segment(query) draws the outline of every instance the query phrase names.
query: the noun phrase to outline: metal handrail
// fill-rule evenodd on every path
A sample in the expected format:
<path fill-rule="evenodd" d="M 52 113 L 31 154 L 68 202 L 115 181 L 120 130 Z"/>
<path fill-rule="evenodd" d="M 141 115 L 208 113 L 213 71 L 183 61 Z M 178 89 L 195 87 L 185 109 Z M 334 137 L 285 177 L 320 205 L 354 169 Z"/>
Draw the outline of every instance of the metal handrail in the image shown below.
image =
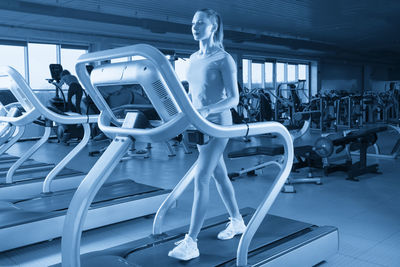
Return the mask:
<path fill-rule="evenodd" d="M 82 125 L 84 130 L 84 135 L 82 139 L 79 143 L 79 144 L 74 147 L 74 149 L 69 152 L 47 175 L 43 183 L 42 190 L 43 193 L 50 193 L 51 191 L 51 185 L 54 179 L 65 167 L 87 144 L 90 138 L 90 125 L 86 123 Z"/>
<path fill-rule="evenodd" d="M 98 115 L 81 115 L 75 114 L 71 116 L 59 114 L 52 111 L 45 107 L 42 103 L 37 97 L 33 91 L 20 74 L 16 70 L 11 67 L 7 66 L 0 66 L 0 75 L 6 75 L 10 77 L 15 84 L 10 88 L 12 92 L 17 99 L 28 112 L 19 117 L 13 118 L 3 117 L 5 116 L 0 117 L 0 121 L 10 122 L 16 125 L 26 124 L 36 119 L 41 115 L 42 115 L 52 121 L 62 124 L 71 124 L 94 123 L 98 120 Z M 28 108 L 24 107 L 24 103 L 30 107 Z M 27 118 L 32 120 L 26 123 Z M 26 120 L 21 120 L 26 117 Z M 23 94 L 21 97 L 21 93 Z M 34 117 L 34 119 L 30 118 Z"/>
<path fill-rule="evenodd" d="M 19 126 L 16 126 L 15 133 L 14 134 L 8 142 L 2 144 L 0 148 L 0 156 L 2 155 L 12 146 L 22 137 L 25 131 L 25 126 L 23 125 Z"/>
<path fill-rule="evenodd" d="M 159 235 L 163 233 L 162 228 L 165 217 L 165 215 L 169 209 L 173 206 L 176 201 L 182 194 L 193 180 L 198 161 L 196 161 L 187 172 L 184 176 L 174 188 L 163 202 L 159 208 L 155 216 L 153 223 L 153 235 Z"/>
<path fill-rule="evenodd" d="M 183 113 L 179 113 L 172 118 L 171 120 L 164 123 L 157 127 L 153 128 L 140 129 L 136 128 L 121 128 L 114 126 L 109 126 L 111 121 L 111 120 L 107 113 L 103 111 L 101 111 L 98 122 L 99 129 L 103 132 L 106 133 L 108 137 L 113 138 L 117 136 L 133 136 L 137 141 L 146 142 L 157 142 L 171 139 L 181 134 L 184 129 L 188 126 L 188 121 L 186 117 Z"/>
<path fill-rule="evenodd" d="M 37 142 L 24 153 L 9 169 L 6 176 L 6 183 L 8 184 L 13 183 L 13 177 L 18 168 L 27 160 L 41 147 L 47 142 L 50 136 L 51 131 L 51 127 L 45 127 L 45 130 L 43 135 L 38 142 Z"/>
<path fill-rule="evenodd" d="M 0 135 L 0 145 L 5 143 L 13 135 L 17 127 L 8 122 L 2 122 L 0 121 L 2 128 L 1 126 Z M 17 102 L 13 102 L 15 103 L 10 103 L 5 106 L 4 109 L 5 114 L 1 115 L 5 115 L 9 117 L 14 117 L 16 114 L 18 109 L 21 105 Z"/>
<path fill-rule="evenodd" d="M 215 124 L 208 121 L 199 114 L 192 104 L 171 65 L 161 52 L 155 48 L 148 45 L 137 45 L 139 49 L 143 52 L 143 56 L 157 64 L 162 75 L 180 107 L 187 116 L 191 123 L 199 130 L 211 136 L 218 137 L 235 137 L 247 135 L 255 135 L 267 133 L 274 133 L 280 135 L 283 140 L 284 150 L 286 153 L 282 165 L 282 169 L 264 200 L 259 206 L 249 223 L 247 228 L 240 241 L 237 254 L 237 266 L 243 266 L 247 265 L 247 258 L 248 248 L 251 240 L 259 226 L 265 217 L 287 179 L 292 168 L 294 151 L 293 150 L 293 142 L 290 134 L 286 128 L 282 124 L 275 122 L 265 122 L 237 125 L 224 126 Z"/>

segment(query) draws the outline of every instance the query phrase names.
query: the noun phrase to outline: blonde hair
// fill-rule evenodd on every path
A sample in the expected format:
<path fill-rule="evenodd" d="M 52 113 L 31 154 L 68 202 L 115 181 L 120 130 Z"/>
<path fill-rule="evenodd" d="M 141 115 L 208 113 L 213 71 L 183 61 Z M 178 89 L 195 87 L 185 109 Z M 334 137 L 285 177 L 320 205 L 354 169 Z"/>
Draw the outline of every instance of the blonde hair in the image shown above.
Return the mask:
<path fill-rule="evenodd" d="M 223 25 L 221 17 L 219 14 L 219 13 L 212 9 L 206 8 L 196 11 L 198 12 L 202 12 L 206 14 L 209 19 L 213 20 L 213 22 L 215 22 L 217 26 L 217 28 L 214 34 L 213 39 L 214 43 L 221 48 L 224 49 L 223 44 Z"/>

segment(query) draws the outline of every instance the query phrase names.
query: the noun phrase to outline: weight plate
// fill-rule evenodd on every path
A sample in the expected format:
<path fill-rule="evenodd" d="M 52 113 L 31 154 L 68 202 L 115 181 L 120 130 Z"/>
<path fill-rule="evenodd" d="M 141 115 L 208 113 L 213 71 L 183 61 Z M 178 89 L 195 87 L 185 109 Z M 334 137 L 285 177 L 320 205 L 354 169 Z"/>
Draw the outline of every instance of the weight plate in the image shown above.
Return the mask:
<path fill-rule="evenodd" d="M 334 148 L 333 144 L 331 140 L 325 137 L 321 137 L 317 139 L 314 145 L 314 151 L 320 156 L 324 158 L 328 157 L 331 155 L 332 155 Z"/>

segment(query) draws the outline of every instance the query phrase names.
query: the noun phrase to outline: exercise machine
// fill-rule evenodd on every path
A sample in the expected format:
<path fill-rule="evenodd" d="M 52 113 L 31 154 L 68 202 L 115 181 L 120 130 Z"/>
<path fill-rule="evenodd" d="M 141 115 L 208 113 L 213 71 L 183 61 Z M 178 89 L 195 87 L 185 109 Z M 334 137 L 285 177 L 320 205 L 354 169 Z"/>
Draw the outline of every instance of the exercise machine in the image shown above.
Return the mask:
<path fill-rule="evenodd" d="M 37 108 L 33 101 L 40 102 L 30 88 L 15 70 L 9 67 L 2 67 L 0 70 L 0 75 L 7 76 L 11 81 L 9 89 L 18 102 L 7 105 L 9 109 L 9 114 L 3 114 L 6 116 L 0 116 L 0 121 L 12 130 L 15 129 L 15 132 L 8 142 L 4 143 L 0 149 L 1 154 L 15 144 L 22 135 L 27 124 L 40 120 L 46 122 L 46 128 L 43 137 L 31 147 L 19 158 L 15 161 L 8 171 L 3 172 L 7 175 L 1 179 L 0 188 L 0 199 L 13 200 L 22 199 L 32 195 L 36 195 L 42 191 L 42 185 L 45 180 L 54 180 L 54 188 L 60 190 L 78 186 L 77 185 L 84 176 L 82 172 L 70 169 L 65 167 L 72 157 L 80 151 L 86 144 L 83 143 L 72 151 L 57 165 L 36 163 L 36 172 L 30 172 L 23 168 L 19 172 L 19 167 L 25 163 L 27 159 L 47 141 L 51 128 L 50 117 Z M 31 94 L 31 98 L 27 97 L 28 90 Z M 16 109 L 20 111 L 17 113 L 12 111 Z"/>
<path fill-rule="evenodd" d="M 374 143 L 373 146 L 374 153 L 367 153 L 366 155 L 370 157 L 374 157 L 382 159 L 396 159 L 399 157 L 400 151 L 400 127 L 389 124 L 386 125 L 388 131 L 394 132 L 397 136 L 396 142 L 395 143 L 391 149 L 389 153 L 384 154 L 378 144 L 379 143 Z M 354 155 L 360 155 L 360 151 L 352 151 L 351 154 Z"/>
<path fill-rule="evenodd" d="M 40 177 L 45 172 L 54 168 L 54 164 L 43 163 L 35 161 L 29 158 L 48 140 L 46 134 L 51 130 L 46 128 L 44 137 L 41 139 L 20 157 L 16 157 L 7 155 L 4 153 L 9 149 L 21 138 L 24 133 L 26 124 L 31 123 L 43 124 L 43 121 L 39 121 L 38 119 L 28 122 L 23 125 L 14 125 L 7 121 L 0 120 L 1 124 L 0 133 L 0 155 L 2 155 L 0 162 L 0 183 L 10 183 L 15 179 L 21 179 L 28 174 L 35 178 L 36 177 Z M 5 106 L 0 103 L 0 117 L 7 119 L 15 118 L 20 116 L 24 110 L 20 103 L 11 103 Z"/>
<path fill-rule="evenodd" d="M 283 160 L 274 164 L 280 171 L 259 207 L 254 211 L 246 211 L 247 228 L 241 239 L 222 242 L 209 237 L 224 227 L 227 220 L 213 218 L 199 237 L 199 247 L 205 252 L 198 259 L 184 263 L 167 257 L 167 251 L 173 247 L 173 242 L 185 235 L 181 228 L 166 233 L 162 230 L 166 212 L 171 208 L 193 179 L 197 163 L 192 166 L 159 208 L 153 223 L 153 236 L 125 246 L 111 249 L 82 257 L 82 265 L 91 266 L 102 264 L 108 266 L 127 266 L 131 265 L 158 266 L 179 266 L 183 265 L 202 266 L 220 266 L 224 264 L 242 266 L 256 265 L 295 266 L 313 266 L 338 251 L 338 233 L 335 227 L 320 227 L 280 217 L 268 215 L 270 209 L 286 180 L 291 170 L 293 158 L 293 143 L 289 131 L 278 122 L 263 122 L 231 125 L 227 126 L 213 124 L 202 117 L 195 109 L 172 67 L 164 55 L 157 49 L 148 45 L 140 44 L 131 46 L 81 55 L 79 59 L 76 68 L 81 81 L 100 110 L 99 127 L 107 134 L 113 136 L 113 141 L 99 160 L 103 165 L 97 164 L 92 168 L 77 190 L 70 204 L 65 221 L 62 238 L 62 266 L 77 267 L 81 265 L 80 248 L 81 235 L 90 205 L 109 176 L 100 174 L 109 173 L 110 164 L 105 162 L 118 144 L 129 142 L 133 138 L 139 140 L 148 140 L 161 142 L 181 133 L 191 124 L 202 134 L 222 138 L 253 136 L 272 132 L 282 139 L 284 150 Z M 171 119 L 156 128 L 139 127 L 141 118 L 138 112 L 128 112 L 122 122 L 118 122 L 100 95 L 98 88 L 99 83 L 135 83 L 140 82 L 160 116 L 166 113 Z M 134 55 L 142 56 L 147 59 L 138 61 L 109 64 L 94 68 L 90 78 L 84 67 L 87 63 Z"/>
<path fill-rule="evenodd" d="M 380 126 L 378 127 L 374 127 L 362 129 L 346 133 L 343 137 L 335 138 L 321 137 L 316 140 L 314 146 L 303 146 L 302 149 L 310 152 L 310 155 L 318 155 L 321 159 L 321 161 L 314 160 L 313 162 L 317 162 L 317 168 L 322 166 L 325 175 L 337 171 L 343 171 L 347 173 L 347 180 L 355 181 L 359 181 L 357 177 L 363 174 L 370 173 L 378 173 L 379 164 L 376 164 L 367 165 L 367 149 L 375 144 L 377 140 L 377 133 L 388 130 L 386 126 Z M 346 156 L 346 162 L 343 164 L 333 164 L 330 159 L 341 152 L 344 152 Z M 351 151 L 359 151 L 359 160 L 354 162 L 350 155 Z"/>
<path fill-rule="evenodd" d="M 4 201 L 0 202 L 1 211 L 0 216 L 0 240 L 7 240 L 7 242 L 0 242 L 0 252 L 15 248 L 51 239 L 61 236 L 63 222 L 70 201 L 76 189 L 55 190 L 56 184 L 61 182 L 68 183 L 73 179 L 75 188 L 81 181 L 83 176 L 58 179 L 57 175 L 65 166 L 86 144 L 90 136 L 89 123 L 94 123 L 99 116 L 88 116 L 77 114 L 58 114 L 46 108 L 36 96 L 19 73 L 10 67 L 0 67 L 0 75 L 8 75 L 12 81 L 11 90 L 22 105 L 26 107 L 26 113 L 16 118 L 8 118 L 9 122 L 18 125 L 41 115 L 56 123 L 67 124 L 83 124 L 85 131 L 84 137 L 79 145 L 74 148 L 49 174 L 44 181 L 40 180 L 41 193 L 21 199 Z M 166 190 L 137 183 L 130 179 L 117 179 L 104 186 L 91 207 L 85 229 L 90 229 L 154 213 L 167 194 L 171 190 Z M 118 156 L 114 157 L 109 153 L 96 163 L 104 166 L 109 165 L 115 166 L 119 163 Z M 111 154 L 124 155 L 130 142 L 117 142 Z M 106 169 L 107 175 L 111 174 L 111 169 Z M 10 186 L 7 190 L 11 190 Z M 96 173 L 101 176 L 101 173 Z"/>
<path fill-rule="evenodd" d="M 5 154 L 6 151 L 20 139 L 24 132 L 24 126 L 15 126 L 8 122 L 0 122 L 0 163 L 15 162 L 18 158 L 18 157 Z M 13 117 L 20 115 L 21 107 L 18 103 L 10 103 L 5 106 L 0 102 L 0 116 Z"/>

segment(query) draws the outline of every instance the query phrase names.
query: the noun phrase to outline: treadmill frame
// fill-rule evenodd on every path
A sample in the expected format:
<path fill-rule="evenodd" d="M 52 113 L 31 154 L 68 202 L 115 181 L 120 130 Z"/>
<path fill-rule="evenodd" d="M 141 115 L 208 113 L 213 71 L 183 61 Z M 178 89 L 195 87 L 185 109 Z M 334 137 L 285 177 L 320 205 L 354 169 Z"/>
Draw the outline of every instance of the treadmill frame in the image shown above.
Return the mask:
<path fill-rule="evenodd" d="M 281 170 L 267 194 L 248 224 L 246 231 L 241 238 L 237 252 L 237 266 L 246 266 L 249 245 L 255 233 L 270 209 L 290 173 L 293 162 L 293 143 L 291 135 L 282 124 L 275 122 L 263 122 L 225 126 L 212 123 L 201 116 L 192 104 L 170 63 L 159 50 L 149 45 L 140 44 L 131 46 L 85 54 L 80 57 L 76 66 L 76 70 L 80 79 L 95 103 L 101 111 L 99 119 L 99 129 L 110 135 L 130 136 L 134 138 L 162 141 L 178 131 L 182 132 L 191 123 L 200 131 L 214 137 L 224 138 L 250 136 L 268 133 L 274 133 L 282 138 L 285 153 L 281 165 Z M 181 111 L 166 123 L 154 129 L 130 129 L 123 127 L 109 126 L 111 121 L 115 119 L 110 109 L 105 103 L 100 93 L 93 85 L 86 68 L 86 64 L 92 62 L 110 60 L 114 58 L 126 57 L 136 55 L 143 56 L 150 62 L 149 67 L 154 68 L 161 77 L 159 80 L 169 96 L 173 96 Z M 62 239 L 62 266 L 80 266 L 80 245 L 82 229 L 86 216 L 87 210 L 97 192 L 105 181 L 103 177 L 90 177 L 86 177 L 77 190 L 71 202 L 65 221 Z M 177 198 L 193 177 L 185 174 L 184 182 L 177 185 L 160 208 L 158 214 L 161 214 L 160 210 L 169 210 L 171 201 Z M 131 73 L 126 71 L 133 62 L 117 63 L 119 68 L 119 80 L 121 84 Z M 146 92 L 153 89 L 144 87 Z"/>

